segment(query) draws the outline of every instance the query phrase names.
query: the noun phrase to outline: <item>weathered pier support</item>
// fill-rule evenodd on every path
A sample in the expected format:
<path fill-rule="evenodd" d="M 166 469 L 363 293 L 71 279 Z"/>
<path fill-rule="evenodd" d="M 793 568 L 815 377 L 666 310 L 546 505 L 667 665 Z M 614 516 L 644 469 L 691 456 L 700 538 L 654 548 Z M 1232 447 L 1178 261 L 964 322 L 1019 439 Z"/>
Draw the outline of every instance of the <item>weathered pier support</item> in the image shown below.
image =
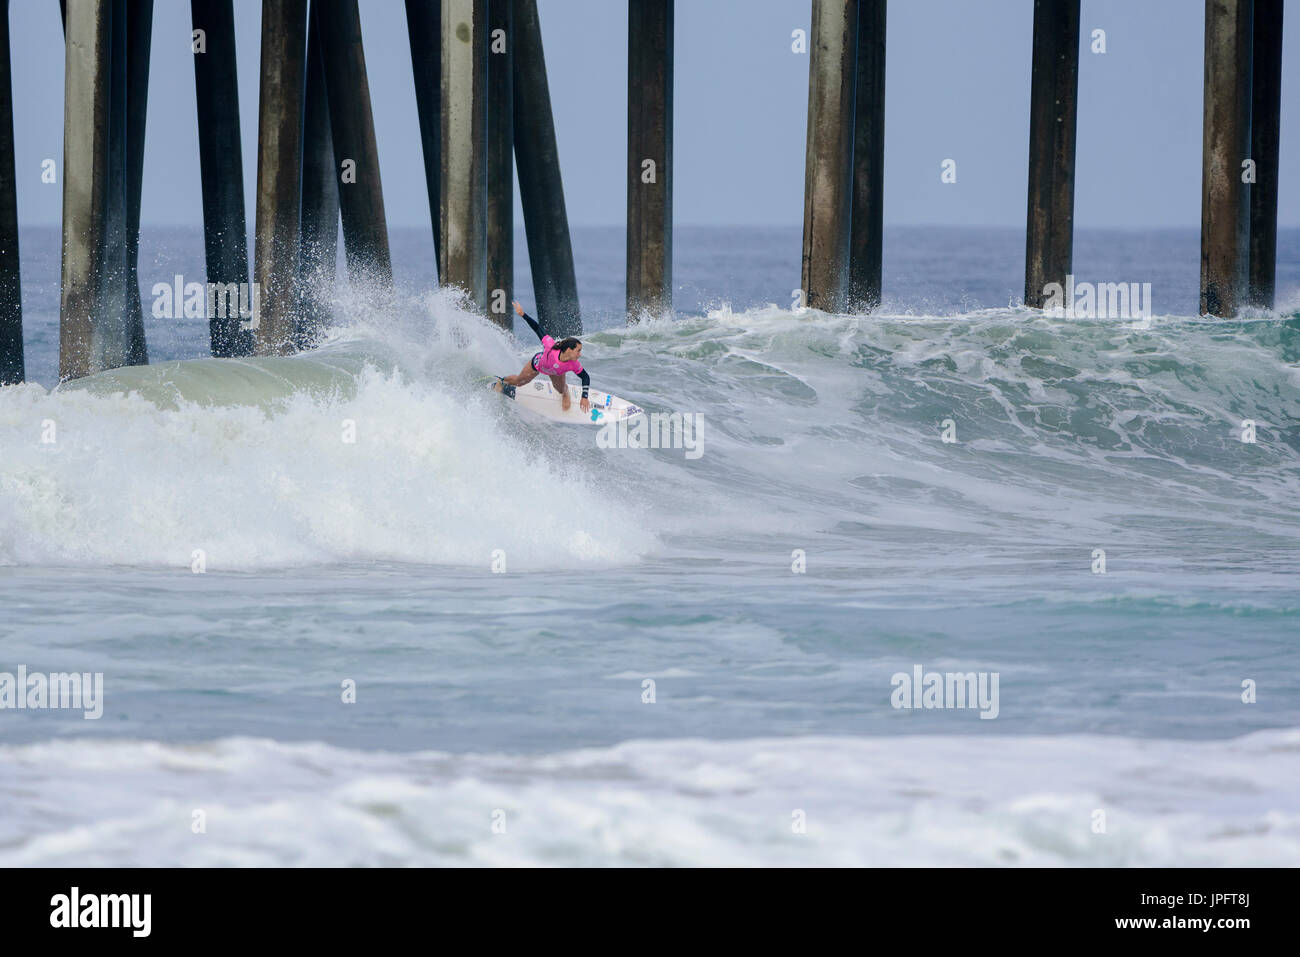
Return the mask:
<path fill-rule="evenodd" d="M 148 356 L 138 275 L 139 229 L 152 24 L 153 0 L 110 0 L 108 113 L 105 228 L 107 246 L 100 257 L 92 325 L 103 328 L 98 337 L 105 354 L 113 356 L 103 368 L 148 363 Z M 124 326 L 126 339 L 125 360 L 118 360 L 119 326 Z M 67 37 L 67 4 L 60 0 L 61 24 Z"/>
<path fill-rule="evenodd" d="M 103 280 L 108 240 L 109 184 L 109 140 L 111 133 L 110 87 L 114 0 L 96 0 L 75 5 L 67 12 L 65 52 L 65 101 L 62 226 L 63 244 L 60 315 L 60 380 L 67 380 L 126 363 L 129 340 L 119 308 L 113 329 L 104 313 Z"/>
<path fill-rule="evenodd" d="M 512 0 L 488 0 L 488 33 L 489 43 L 487 97 L 487 212 L 486 275 L 488 317 L 495 323 L 507 329 L 513 328 L 513 228 L 514 206 L 513 173 L 513 88 L 512 65 L 513 57 Z"/>
<path fill-rule="evenodd" d="M 298 319 L 298 260 L 300 237 L 302 146 L 306 37 L 308 17 L 307 0 L 264 0 L 262 9 L 255 264 L 255 281 L 260 285 L 260 306 L 256 336 L 257 352 L 265 356 L 292 352 Z"/>
<path fill-rule="evenodd" d="M 487 137 L 487 0 L 442 0 L 441 124 L 440 223 L 441 232 L 439 274 L 441 284 L 467 290 L 479 311 L 486 311 Z"/>
<path fill-rule="evenodd" d="M 856 61 L 856 84 L 854 113 L 853 184 L 849 253 L 849 304 L 852 309 L 870 310 L 876 307 L 881 300 L 883 240 L 883 184 L 885 117 L 885 76 L 887 0 L 859 0 L 858 7 Z"/>
<path fill-rule="evenodd" d="M 1255 180 L 1250 186 L 1248 299 L 1251 306 L 1273 309 L 1275 286 L 1278 185 L 1279 125 L 1282 55 L 1283 0 L 1254 0 L 1251 131 L 1250 156 L 1255 161 Z"/>
<path fill-rule="evenodd" d="M 844 311 L 848 305 L 849 248 L 853 196 L 854 102 L 856 87 L 855 69 L 857 45 L 858 0 L 813 0 L 806 152 L 804 221 L 801 284 L 806 306 L 830 312 Z"/>
<path fill-rule="evenodd" d="M 9 37 L 8 0 L 0 0 L 0 386 L 19 383 L 25 380 L 25 366 L 23 340 L 17 202 L 17 186 L 15 172 L 12 82 Z"/>
<path fill-rule="evenodd" d="M 195 51 L 194 58 L 207 282 L 225 287 L 248 288 L 249 277 L 233 9 L 232 0 L 190 0 L 193 30 L 202 32 L 202 52 Z M 225 309 L 225 315 L 208 316 L 211 355 L 225 357 L 252 355 L 254 348 L 254 333 L 241 329 L 238 310 Z"/>
<path fill-rule="evenodd" d="M 1072 267 L 1073 220 L 1076 142 L 1080 0 L 1035 0 L 1034 6 L 1024 304 L 1032 308 L 1042 308 L 1047 284 L 1058 283 L 1064 287 Z"/>
<path fill-rule="evenodd" d="M 406 11 L 418 116 L 434 246 L 436 269 L 441 270 L 440 204 L 441 200 L 441 73 L 442 27 L 440 0 L 406 0 Z"/>
<path fill-rule="evenodd" d="M 126 305 L 131 325 L 128 363 L 133 365 L 148 364 L 148 357 L 139 284 L 138 263 L 147 104 L 154 0 L 123 0 L 127 11 L 126 32 L 126 200 L 127 278 Z"/>
<path fill-rule="evenodd" d="M 338 193 L 349 278 L 391 285 L 392 269 L 378 156 L 357 0 L 318 0 L 318 16 L 336 169 L 338 173 Z"/>
<path fill-rule="evenodd" d="M 539 323 L 557 335 L 579 335 L 582 327 L 576 277 L 561 174 L 536 0 L 514 0 L 513 25 L 515 44 L 513 59 L 513 140 L 530 267 Z"/>
<path fill-rule="evenodd" d="M 336 165 L 319 23 L 322 12 L 322 0 L 313 0 L 309 15 L 304 116 L 301 225 L 299 271 L 302 311 L 297 329 L 296 344 L 301 348 L 308 347 L 328 320 L 328 304 L 333 294 L 337 268 L 337 246 L 340 218 L 339 171 Z"/>
<path fill-rule="evenodd" d="M 104 317 L 104 341 L 114 338 L 108 348 L 112 356 L 111 365 L 130 364 L 134 339 L 134 320 L 130 305 L 132 298 L 128 286 L 130 276 L 129 243 L 127 232 L 128 178 L 127 157 L 128 105 L 128 41 L 126 0 L 111 0 L 112 10 L 110 31 L 109 78 L 109 117 L 107 183 L 106 243 L 98 306 Z M 121 345 L 115 340 L 119 334 L 124 337 Z"/>
<path fill-rule="evenodd" d="M 1243 178 L 1243 163 L 1249 158 L 1252 90 L 1253 0 L 1206 0 L 1205 25 L 1200 314 L 1224 317 L 1235 316 L 1245 301 L 1249 251 L 1250 195 Z"/>
<path fill-rule="evenodd" d="M 644 315 L 659 316 L 672 310 L 672 228 L 674 24 L 674 0 L 628 0 L 628 155 L 626 305 L 629 324 Z"/>

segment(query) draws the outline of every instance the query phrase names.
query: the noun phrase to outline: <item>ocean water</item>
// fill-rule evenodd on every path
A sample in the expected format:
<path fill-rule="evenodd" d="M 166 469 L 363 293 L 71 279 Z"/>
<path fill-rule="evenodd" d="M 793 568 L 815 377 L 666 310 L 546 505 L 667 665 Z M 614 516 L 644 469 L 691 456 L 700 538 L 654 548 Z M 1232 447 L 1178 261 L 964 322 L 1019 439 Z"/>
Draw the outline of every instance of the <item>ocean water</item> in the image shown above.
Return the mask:
<path fill-rule="evenodd" d="M 1279 235 L 1278 310 L 1227 322 L 1196 318 L 1197 233 L 1079 233 L 1075 271 L 1081 280 L 1152 283 L 1152 323 L 1046 318 L 1017 305 L 1024 235 L 1013 230 L 896 229 L 886 232 L 885 305 L 870 317 L 791 310 L 798 275 L 799 229 L 680 229 L 676 235 L 677 315 L 625 328 L 621 229 L 575 231 L 592 382 L 655 412 L 699 413 L 701 451 L 598 448 L 594 431 L 541 425 L 478 386 L 481 376 L 517 370 L 533 345 L 487 325 L 429 286 L 432 245 L 420 231 L 394 232 L 395 296 L 340 289 L 333 328 L 319 349 L 284 360 L 205 361 L 205 321 L 148 319 L 153 367 L 117 371 L 56 389 L 58 231 L 26 229 L 23 242 L 29 385 L 0 389 L 0 672 L 103 672 L 103 717 L 67 710 L 0 710 L 0 865 L 273 864 L 1294 865 L 1300 852 L 1300 230 Z M 996 708 L 896 708 L 895 675 L 922 672 L 997 674 Z M 204 278 L 198 231 L 145 230 L 141 285 Z M 519 295 L 530 306 L 526 255 L 519 246 Z"/>

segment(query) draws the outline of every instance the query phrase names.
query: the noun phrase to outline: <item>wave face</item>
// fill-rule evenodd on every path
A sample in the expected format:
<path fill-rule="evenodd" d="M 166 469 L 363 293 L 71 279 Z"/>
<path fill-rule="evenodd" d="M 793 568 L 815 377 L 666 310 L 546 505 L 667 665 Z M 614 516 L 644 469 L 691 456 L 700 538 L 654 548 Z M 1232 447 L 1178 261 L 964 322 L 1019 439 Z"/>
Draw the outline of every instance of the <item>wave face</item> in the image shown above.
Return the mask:
<path fill-rule="evenodd" d="M 659 553 L 729 554 L 761 544 L 822 549 L 848 561 L 924 572 L 964 552 L 1014 563 L 1032 561 L 1037 549 L 1109 552 L 1127 560 L 1183 565 L 1252 559 L 1261 572 L 1292 570 L 1300 527 L 1294 507 L 1300 480 L 1300 320 L 1217 322 L 1157 318 L 1148 331 L 1120 322 L 1053 319 L 1023 310 L 985 310 L 956 317 L 896 316 L 847 317 L 769 307 L 595 333 L 586 339 L 594 381 L 652 411 L 701 414 L 699 459 L 677 450 L 598 449 L 592 431 L 542 428 L 483 389 L 478 380 L 522 365 L 518 345 L 439 295 L 382 309 L 371 307 L 313 351 L 289 358 L 180 361 L 101 374 L 48 392 L 35 384 L 0 391 L 0 564 L 187 565 L 198 548 L 218 567 L 235 570 L 366 560 L 477 565 L 499 547 L 523 566 L 636 563 Z"/>
<path fill-rule="evenodd" d="M 192 551 L 202 549 L 211 568 L 239 570 L 372 560 L 477 565 L 498 547 L 520 562 L 634 561 L 652 541 L 622 504 L 607 500 L 564 455 L 547 455 L 541 435 L 510 422 L 500 401 L 474 380 L 487 370 L 504 371 L 520 363 L 506 337 L 458 311 L 431 302 L 413 307 L 429 325 L 418 344 L 404 341 L 398 328 L 363 327 L 333 336 L 318 349 L 290 358 L 179 361 L 102 373 L 47 392 L 35 384 L 0 392 L 0 564 L 190 565 Z"/>

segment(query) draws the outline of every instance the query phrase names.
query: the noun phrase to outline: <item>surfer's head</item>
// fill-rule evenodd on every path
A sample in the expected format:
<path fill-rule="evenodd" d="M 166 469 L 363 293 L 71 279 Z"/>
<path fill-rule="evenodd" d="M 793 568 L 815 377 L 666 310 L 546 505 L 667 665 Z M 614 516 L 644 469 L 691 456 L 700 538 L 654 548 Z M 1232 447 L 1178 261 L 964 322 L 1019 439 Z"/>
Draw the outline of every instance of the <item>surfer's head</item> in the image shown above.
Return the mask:
<path fill-rule="evenodd" d="M 555 343 L 555 347 L 558 351 L 560 361 L 571 361 L 576 360 L 580 357 L 582 349 L 582 343 L 576 338 L 568 337 Z"/>

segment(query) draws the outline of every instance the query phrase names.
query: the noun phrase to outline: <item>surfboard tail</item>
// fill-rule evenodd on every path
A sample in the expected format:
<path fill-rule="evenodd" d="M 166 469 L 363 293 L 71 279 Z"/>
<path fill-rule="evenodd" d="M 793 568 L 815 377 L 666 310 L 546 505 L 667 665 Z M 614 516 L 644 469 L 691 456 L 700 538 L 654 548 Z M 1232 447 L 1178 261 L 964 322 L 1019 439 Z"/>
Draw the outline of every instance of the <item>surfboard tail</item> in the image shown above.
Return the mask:
<path fill-rule="evenodd" d="M 511 399 L 516 398 L 516 386 L 506 384 L 503 377 L 498 376 L 493 378 L 489 384 L 491 389 L 502 394 Z"/>

